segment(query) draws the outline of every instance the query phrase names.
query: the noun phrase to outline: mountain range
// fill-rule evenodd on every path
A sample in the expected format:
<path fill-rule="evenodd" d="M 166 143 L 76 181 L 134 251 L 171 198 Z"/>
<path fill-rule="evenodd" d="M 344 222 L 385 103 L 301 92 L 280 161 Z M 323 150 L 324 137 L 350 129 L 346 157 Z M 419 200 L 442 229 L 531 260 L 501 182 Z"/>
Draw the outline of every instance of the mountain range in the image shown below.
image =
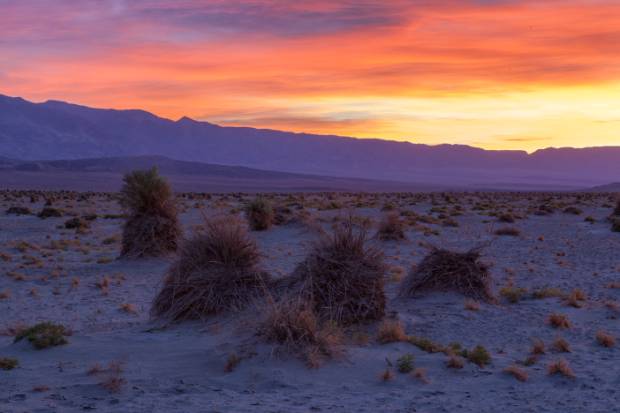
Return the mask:
<path fill-rule="evenodd" d="M 524 151 L 487 150 L 463 145 L 427 145 L 376 139 L 359 139 L 348 137 L 299 133 L 241 127 L 225 127 L 184 117 L 176 121 L 163 118 L 142 110 L 97 109 L 53 100 L 35 104 L 20 98 L 0 95 L 0 157 L 25 161 L 62 160 L 163 156 L 177 160 L 299 174 L 405 182 L 454 187 L 520 189 L 576 189 L 619 181 L 620 173 L 620 147 L 564 148 L 547 148 L 529 154 Z"/>

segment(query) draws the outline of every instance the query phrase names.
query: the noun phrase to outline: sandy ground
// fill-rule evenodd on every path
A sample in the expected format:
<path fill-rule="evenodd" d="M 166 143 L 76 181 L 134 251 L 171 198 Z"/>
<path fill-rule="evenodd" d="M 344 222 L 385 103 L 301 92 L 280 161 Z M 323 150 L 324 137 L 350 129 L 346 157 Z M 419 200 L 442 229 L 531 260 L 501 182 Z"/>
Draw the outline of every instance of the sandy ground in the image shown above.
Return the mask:
<path fill-rule="evenodd" d="M 120 213 L 114 201 L 97 195 L 84 200 L 56 200 L 53 205 L 65 210 L 64 218 L 43 218 L 0 214 L 0 293 L 5 293 L 0 301 L 0 356 L 19 359 L 19 367 L 9 371 L 0 370 L 0 412 L 69 412 L 90 410 L 120 412 L 497 412 L 620 412 L 620 344 L 608 349 L 598 344 L 595 335 L 601 329 L 620 339 L 619 309 L 620 290 L 609 285 L 620 280 L 620 234 L 612 232 L 606 218 L 611 212 L 609 195 L 592 195 L 578 200 L 572 195 L 556 196 L 559 211 L 545 217 L 532 214 L 530 208 L 547 201 L 545 195 L 487 195 L 482 201 L 478 195 L 456 195 L 454 204 L 439 196 L 417 195 L 413 198 L 369 194 L 359 203 L 355 196 L 335 195 L 341 209 L 318 210 L 325 202 L 325 195 L 307 195 L 303 201 L 315 222 L 326 227 L 349 206 L 359 206 L 354 212 L 372 219 L 376 228 L 384 203 L 393 202 L 399 210 L 427 216 L 453 211 L 455 204 L 462 205 L 463 215 L 454 215 L 458 228 L 432 223 L 407 227 L 407 241 L 370 241 L 384 250 L 392 269 L 386 276 L 390 311 L 402 322 L 407 333 L 445 344 L 458 342 L 468 349 L 480 343 L 490 351 L 493 363 L 483 368 L 467 362 L 461 370 L 446 368 L 446 354 L 425 352 L 406 342 L 378 345 L 373 335 L 377 325 L 364 327 L 369 339 L 367 344 L 347 345 L 344 356 L 311 370 L 296 358 L 276 355 L 272 346 L 261 342 L 254 334 L 251 314 L 232 315 L 202 322 L 190 322 L 162 329 L 149 318 L 149 308 L 171 259 L 117 260 L 122 219 L 103 219 L 103 215 Z M 455 293 L 435 293 L 409 299 L 395 298 L 400 274 L 422 259 L 428 243 L 461 251 L 489 241 L 482 258 L 491 264 L 496 293 L 509 282 L 528 290 L 527 296 L 514 305 L 501 298 L 497 304 L 482 303 L 479 312 L 464 309 L 465 298 Z M 311 225 L 294 223 L 252 233 L 261 248 L 264 268 L 276 276 L 287 276 L 303 258 L 317 234 Z M 73 330 L 67 345 L 37 351 L 27 342 L 13 343 L 12 329 L 42 321 L 62 323 Z M 228 213 L 244 200 L 215 196 L 209 200 L 184 200 L 181 216 L 186 234 L 202 221 L 202 214 Z M 427 382 L 395 370 L 393 380 L 385 381 L 379 377 L 394 360 L 407 353 L 413 354 L 415 367 L 426 369 Z M 528 293 L 542 287 L 556 287 L 568 292 L 578 288 L 588 296 L 579 309 L 558 298 L 532 299 Z M 528 357 L 534 338 L 542 339 L 548 348 L 533 366 L 521 366 L 530 376 L 522 383 L 502 370 Z M 112 393 L 101 385 L 112 373 L 88 374 L 96 364 L 105 369 L 111 362 L 121 364 L 121 389 Z M 71 214 L 98 213 L 98 217 L 85 234 L 63 228 Z M 0 208 L 23 204 L 37 213 L 43 206 L 42 200 L 31 203 L 28 196 L 5 195 Z M 569 362 L 576 378 L 548 375 L 547 365 L 561 358 Z M 546 319 L 553 312 L 567 315 L 573 326 L 567 330 L 553 329 Z M 526 217 L 513 224 L 501 224 L 488 213 L 511 210 Z M 245 356 L 235 371 L 225 372 L 226 359 L 233 353 Z M 564 337 L 571 346 L 571 353 L 560 353 L 551 346 L 556 337 Z M 505 226 L 517 227 L 521 236 L 493 236 L 494 229 Z M 564 205 L 576 205 L 584 211 L 578 216 L 561 212 Z M 135 312 L 123 311 L 123 304 L 130 304 Z M 99 288 L 105 276 L 110 287 Z M 594 217 L 595 223 L 584 222 L 586 216 Z M 482 209 L 475 208 L 479 202 L 488 204 Z"/>

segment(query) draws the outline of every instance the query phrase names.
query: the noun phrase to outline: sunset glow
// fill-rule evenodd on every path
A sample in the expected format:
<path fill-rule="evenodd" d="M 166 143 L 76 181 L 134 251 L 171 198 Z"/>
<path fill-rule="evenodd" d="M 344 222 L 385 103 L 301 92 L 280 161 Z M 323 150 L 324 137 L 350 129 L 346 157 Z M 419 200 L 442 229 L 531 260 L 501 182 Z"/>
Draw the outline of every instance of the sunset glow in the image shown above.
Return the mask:
<path fill-rule="evenodd" d="M 620 2 L 613 0 L 434 0 L 354 1 L 203 0 L 99 1 L 42 0 L 0 1 L 0 93 L 36 101 L 56 99 L 97 107 L 140 108 L 171 119 L 186 116 L 219 124 L 365 137 L 374 137 L 433 144 L 462 143 L 486 148 L 531 150 L 552 146 L 620 145 Z"/>

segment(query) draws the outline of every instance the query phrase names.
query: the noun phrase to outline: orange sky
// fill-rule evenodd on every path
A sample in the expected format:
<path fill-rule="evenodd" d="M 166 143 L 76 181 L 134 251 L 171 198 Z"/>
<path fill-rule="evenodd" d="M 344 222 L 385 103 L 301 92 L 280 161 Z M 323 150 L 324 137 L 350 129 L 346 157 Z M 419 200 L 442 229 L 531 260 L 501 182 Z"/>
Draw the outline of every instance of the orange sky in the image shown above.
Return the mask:
<path fill-rule="evenodd" d="M 222 0 L 11 0 L 0 2 L 0 93 L 36 101 L 58 99 L 97 107 L 142 108 L 173 120 L 184 115 L 225 125 L 241 125 L 288 130 L 405 140 L 422 143 L 460 143 L 489 148 L 534 149 L 551 146 L 620 145 L 620 1 L 602 0 L 444 0 L 344 1 Z"/>

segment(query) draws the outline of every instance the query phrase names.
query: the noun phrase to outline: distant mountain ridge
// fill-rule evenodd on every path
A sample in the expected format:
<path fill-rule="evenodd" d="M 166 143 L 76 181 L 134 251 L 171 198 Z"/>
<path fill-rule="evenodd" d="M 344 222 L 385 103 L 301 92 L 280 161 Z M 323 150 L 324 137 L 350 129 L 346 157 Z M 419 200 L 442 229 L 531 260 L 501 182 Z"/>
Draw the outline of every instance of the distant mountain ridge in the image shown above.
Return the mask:
<path fill-rule="evenodd" d="M 121 186 L 123 174 L 135 169 L 148 169 L 156 166 L 160 173 L 171 182 L 175 191 L 188 192 L 305 192 L 328 191 L 370 191 L 375 192 L 453 190 L 460 188 L 420 184 L 363 179 L 300 174 L 261 170 L 245 167 L 216 165 L 197 162 L 175 160 L 161 156 L 139 156 L 135 157 L 87 158 L 74 160 L 26 161 L 4 158 L 0 158 L 0 189 L 27 189 L 56 190 L 65 189 L 83 191 L 117 191 Z"/>
<path fill-rule="evenodd" d="M 531 183 L 570 188 L 600 185 L 620 180 L 620 147 L 575 148 L 543 149 L 528 155 L 525 151 L 490 151 L 463 145 L 426 145 L 375 139 L 362 139 L 325 135 L 317 135 L 240 127 L 224 127 L 184 117 L 176 121 L 161 118 L 142 110 L 97 109 L 56 101 L 33 103 L 22 99 L 0 95 L 0 157 L 37 160 L 148 156 L 159 155 L 181 160 L 223 165 L 231 165 L 283 172 L 450 185 L 469 185 L 492 186 L 498 182 L 518 185 Z"/>

